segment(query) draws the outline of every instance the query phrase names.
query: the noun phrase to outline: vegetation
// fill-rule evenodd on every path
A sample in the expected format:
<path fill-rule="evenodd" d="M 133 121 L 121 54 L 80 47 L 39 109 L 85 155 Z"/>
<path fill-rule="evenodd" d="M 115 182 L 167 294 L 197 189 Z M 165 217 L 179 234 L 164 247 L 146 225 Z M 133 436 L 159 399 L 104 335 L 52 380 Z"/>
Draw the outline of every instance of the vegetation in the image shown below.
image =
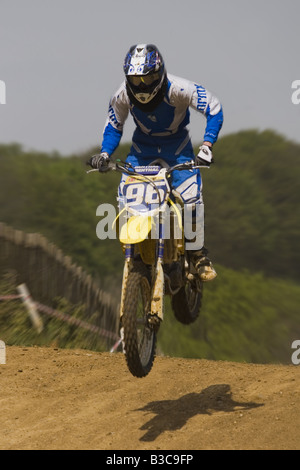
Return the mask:
<path fill-rule="evenodd" d="M 168 305 L 163 325 L 159 333 L 159 343 L 162 352 L 166 351 L 168 355 L 223 360 L 243 361 L 255 363 L 283 362 L 290 363 L 292 354 L 291 345 L 294 340 L 300 338 L 299 310 L 300 300 L 300 288 L 296 283 L 275 279 L 267 278 L 261 274 L 253 274 L 245 270 L 241 272 L 217 266 L 218 276 L 214 282 L 205 284 L 204 289 L 203 304 L 200 316 L 196 323 L 186 327 L 174 321 L 174 317 Z"/>
<path fill-rule="evenodd" d="M 291 340 L 300 337 L 297 315 L 299 303 L 300 253 L 299 248 L 300 220 L 297 216 L 300 199 L 300 146 L 271 131 L 250 130 L 222 137 L 214 147 L 215 163 L 209 170 L 203 170 L 206 234 L 206 242 L 213 260 L 218 266 L 218 278 L 213 283 L 206 285 L 201 320 L 191 327 L 185 327 L 174 321 L 168 305 L 165 323 L 161 330 L 159 347 L 163 353 L 193 357 L 242 360 L 258 362 L 289 361 Z M 18 144 L 0 145 L 0 220 L 16 228 L 29 232 L 40 232 L 57 245 L 79 265 L 98 279 L 115 295 L 119 295 L 123 258 L 118 240 L 99 240 L 96 235 L 96 226 L 100 219 L 96 215 L 97 206 L 102 203 L 112 203 L 116 206 L 116 192 L 120 175 L 113 173 L 104 176 L 97 173 L 86 174 L 85 160 L 96 151 L 91 149 L 83 155 L 62 156 L 56 153 L 51 155 L 24 150 Z M 126 156 L 130 147 L 126 144 L 118 148 L 118 157 Z M 0 322 L 3 315 L 3 304 L 0 304 Z M 22 321 L 16 318 L 15 325 Z M 1 334 L 4 323 L 0 323 Z"/>
<path fill-rule="evenodd" d="M 300 145 L 287 141 L 282 137 L 270 131 L 259 133 L 255 131 L 248 131 L 225 137 L 215 146 L 216 166 L 205 174 L 204 193 L 206 206 L 207 240 L 217 262 L 226 266 L 239 269 L 245 267 L 255 272 L 263 272 L 268 275 L 288 279 L 292 278 L 298 280 L 300 276 L 299 264 L 300 260 L 299 240 L 300 228 L 300 220 L 297 215 L 300 202 Z"/>
<path fill-rule="evenodd" d="M 20 300 L 16 300 L 2 301 L 0 307 L 0 332 L 1 340 L 8 344 L 27 346 L 35 345 L 42 346 L 49 346 L 61 348 L 77 348 L 104 351 L 106 347 L 105 341 L 96 334 L 79 327 L 61 321 L 61 320 L 41 314 L 43 322 L 43 331 L 40 333 L 33 327 L 26 308 Z M 59 311 L 67 314 L 79 319 L 83 319 L 84 315 L 83 306 L 77 305 L 71 305 L 63 298 L 53 299 L 53 307 Z M 2 275 L 0 282 L 0 291 L 2 296 L 12 295 L 16 294 L 16 286 L 15 277 L 13 272 L 7 272 Z M 93 325 L 93 316 L 89 321 Z"/>

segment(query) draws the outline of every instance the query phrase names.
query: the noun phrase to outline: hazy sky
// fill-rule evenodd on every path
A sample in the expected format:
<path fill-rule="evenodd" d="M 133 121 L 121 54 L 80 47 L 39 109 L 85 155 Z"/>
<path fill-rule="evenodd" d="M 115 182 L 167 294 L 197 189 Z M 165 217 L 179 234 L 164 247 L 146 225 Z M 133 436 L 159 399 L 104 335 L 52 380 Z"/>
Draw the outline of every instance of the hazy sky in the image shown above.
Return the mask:
<path fill-rule="evenodd" d="M 0 104 L 0 143 L 18 142 L 29 148 L 48 151 L 57 150 L 63 154 L 85 150 L 100 143 L 110 97 L 123 80 L 122 64 L 125 54 L 132 44 L 150 42 L 156 44 L 164 57 L 167 70 L 171 73 L 200 83 L 217 96 L 223 104 L 225 120 L 220 136 L 248 128 L 273 129 L 295 141 L 300 142 L 300 106 L 292 103 L 292 81 L 300 80 L 299 43 L 300 0 L 294 0 L 181 0 L 113 0 L 0 0 L 0 79 L 6 83 L 6 104 Z M 190 130 L 194 142 L 200 142 L 204 134 L 205 118 L 192 111 Z M 133 126 L 129 115 L 122 142 L 130 140 Z"/>

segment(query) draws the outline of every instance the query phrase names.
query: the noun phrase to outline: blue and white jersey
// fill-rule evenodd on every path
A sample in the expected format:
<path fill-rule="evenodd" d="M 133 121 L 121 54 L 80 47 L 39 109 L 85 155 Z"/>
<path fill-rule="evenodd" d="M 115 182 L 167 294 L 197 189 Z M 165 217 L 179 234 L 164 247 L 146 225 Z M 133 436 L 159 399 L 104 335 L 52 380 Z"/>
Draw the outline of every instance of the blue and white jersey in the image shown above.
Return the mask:
<path fill-rule="evenodd" d="M 221 104 L 215 96 L 202 86 L 188 80 L 168 74 L 168 86 L 163 101 L 151 112 L 143 111 L 131 103 L 126 90 L 125 80 L 110 101 L 108 115 L 105 125 L 101 151 L 106 152 L 110 155 L 115 151 L 121 139 L 125 122 L 130 111 L 136 125 L 136 129 L 133 135 L 131 153 L 134 155 L 144 157 L 157 155 L 162 157 L 167 156 L 177 156 L 181 155 L 192 156 L 192 146 L 187 128 L 190 121 L 190 107 L 206 117 L 206 127 L 203 141 L 216 142 L 218 135 L 223 123 L 223 113 Z"/>

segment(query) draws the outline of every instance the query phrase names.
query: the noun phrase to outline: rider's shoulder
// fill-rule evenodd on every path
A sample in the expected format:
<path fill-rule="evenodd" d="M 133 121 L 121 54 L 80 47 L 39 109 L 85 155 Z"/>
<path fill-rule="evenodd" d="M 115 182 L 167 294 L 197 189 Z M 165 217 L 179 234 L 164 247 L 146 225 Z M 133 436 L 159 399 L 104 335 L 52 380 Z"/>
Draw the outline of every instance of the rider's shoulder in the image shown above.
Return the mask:
<path fill-rule="evenodd" d="M 182 99 L 186 98 L 189 99 L 189 98 L 192 94 L 194 90 L 194 83 L 189 80 L 172 74 L 168 74 L 168 79 L 170 83 L 169 94 L 170 92 L 170 98 L 174 98 L 174 99 L 178 98 Z"/>
<path fill-rule="evenodd" d="M 115 92 L 111 98 L 111 102 L 116 102 L 125 104 L 129 104 L 130 103 L 129 98 L 127 93 L 125 79 Z"/>

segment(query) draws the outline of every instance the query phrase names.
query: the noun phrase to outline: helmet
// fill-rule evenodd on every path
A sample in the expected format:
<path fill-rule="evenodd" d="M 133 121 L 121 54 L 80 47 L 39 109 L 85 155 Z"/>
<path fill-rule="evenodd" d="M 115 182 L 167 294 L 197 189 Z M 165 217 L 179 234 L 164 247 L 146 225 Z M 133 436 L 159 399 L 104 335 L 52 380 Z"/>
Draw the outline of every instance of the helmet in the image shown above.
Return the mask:
<path fill-rule="evenodd" d="M 155 45 L 149 44 L 139 44 L 131 47 L 125 58 L 124 65 L 124 71 L 126 78 L 126 85 L 129 96 L 135 104 L 143 108 L 141 105 L 146 105 L 151 102 L 156 97 L 154 101 L 156 106 L 162 100 L 165 92 L 166 74 L 163 58 Z"/>

